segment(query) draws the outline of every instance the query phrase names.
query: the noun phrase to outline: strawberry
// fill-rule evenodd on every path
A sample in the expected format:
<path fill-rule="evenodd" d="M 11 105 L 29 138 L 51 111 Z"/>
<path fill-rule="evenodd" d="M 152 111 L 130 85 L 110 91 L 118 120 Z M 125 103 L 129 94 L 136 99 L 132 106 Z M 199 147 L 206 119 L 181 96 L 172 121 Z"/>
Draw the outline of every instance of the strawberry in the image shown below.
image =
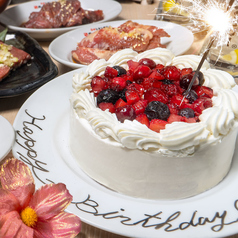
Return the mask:
<path fill-rule="evenodd" d="M 162 80 L 166 78 L 159 72 L 157 71 L 159 70 L 153 70 L 149 77 L 152 78 L 156 79 L 157 80 Z"/>
<path fill-rule="evenodd" d="M 155 68 L 156 69 L 160 72 L 164 67 L 165 66 L 161 64 L 157 64 Z"/>
<path fill-rule="evenodd" d="M 168 123 L 176 122 L 181 121 L 185 121 L 185 118 L 179 115 L 175 114 L 170 114 L 170 115 L 167 121 L 168 121 Z"/>
<path fill-rule="evenodd" d="M 105 102 L 101 102 L 98 106 L 100 109 L 104 111 L 108 109 L 110 111 L 108 112 L 115 113 L 116 108 L 115 107 L 113 104 L 114 103 Z"/>
<path fill-rule="evenodd" d="M 115 69 L 109 66 L 107 66 L 105 70 L 104 75 L 106 77 L 112 78 L 117 77 L 118 73 L 119 72 Z"/>
<path fill-rule="evenodd" d="M 191 68 L 183 68 L 181 71 L 181 77 L 180 75 L 181 79 L 184 75 L 188 74 L 191 74 L 193 71 L 193 69 Z"/>
<path fill-rule="evenodd" d="M 121 107 L 129 104 L 126 102 L 121 98 L 120 98 L 116 101 L 115 106 L 115 108 Z"/>
<path fill-rule="evenodd" d="M 132 72 L 136 71 L 135 70 L 139 65 L 139 63 L 132 60 L 129 60 L 127 63 L 130 71 Z"/>
<path fill-rule="evenodd" d="M 170 108 L 169 109 L 171 114 L 178 114 L 180 108 L 177 104 L 173 103 L 170 103 L 166 105 Z"/>
<path fill-rule="evenodd" d="M 168 95 L 167 95 L 161 90 L 156 88 L 152 88 L 147 91 L 146 91 L 144 95 L 144 99 L 148 100 L 148 102 L 155 101 L 160 101 L 165 104 L 168 102 Z"/>
<path fill-rule="evenodd" d="M 135 119 L 141 123 L 141 124 L 145 124 L 148 128 L 150 123 L 149 120 L 145 114 L 141 113 L 142 114 L 137 115 Z"/>
<path fill-rule="evenodd" d="M 153 83 L 153 87 L 156 88 L 161 88 L 162 83 L 163 82 L 159 80 L 155 80 Z"/>
<path fill-rule="evenodd" d="M 207 97 L 212 98 L 213 96 L 213 90 L 211 88 L 204 86 L 199 86 L 199 85 L 195 87 L 194 90 L 197 94 L 199 97 Z"/>
<path fill-rule="evenodd" d="M 121 77 L 114 77 L 111 82 L 111 87 L 110 85 L 111 89 L 112 89 L 116 91 L 120 91 L 124 89 L 126 87 L 127 83 L 126 84 L 126 79 Z"/>
<path fill-rule="evenodd" d="M 150 122 L 149 128 L 154 131 L 159 133 L 161 131 L 159 130 L 165 129 L 166 124 L 168 124 L 168 122 L 163 120 L 157 119 L 152 119 Z"/>
<path fill-rule="evenodd" d="M 128 104 L 133 104 L 140 100 L 140 97 L 138 93 L 136 92 L 138 91 L 132 90 L 127 90 L 125 93 L 126 99 Z"/>
<path fill-rule="evenodd" d="M 142 113 L 144 113 L 146 107 L 148 103 L 147 100 L 143 99 L 138 100 L 140 101 L 135 102 L 132 106 L 134 108 L 136 115 L 138 115 Z"/>
<path fill-rule="evenodd" d="M 189 103 L 188 99 L 186 99 L 183 95 L 179 94 L 175 95 L 173 95 L 170 100 L 170 103 L 173 103 L 179 106 L 180 107 L 185 104 Z"/>

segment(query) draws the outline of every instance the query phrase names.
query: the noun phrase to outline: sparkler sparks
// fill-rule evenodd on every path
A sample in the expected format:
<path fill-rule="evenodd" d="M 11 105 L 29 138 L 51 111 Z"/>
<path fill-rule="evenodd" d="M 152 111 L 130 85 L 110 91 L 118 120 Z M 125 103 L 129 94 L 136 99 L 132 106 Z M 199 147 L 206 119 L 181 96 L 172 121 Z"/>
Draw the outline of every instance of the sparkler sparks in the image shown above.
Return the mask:
<path fill-rule="evenodd" d="M 185 18 L 189 21 L 193 23 L 194 27 L 200 24 L 206 24 L 211 31 L 215 31 L 219 33 L 217 43 L 216 41 L 217 47 L 228 43 L 230 36 L 234 31 L 234 27 L 238 26 L 237 25 L 238 19 L 238 2 L 234 0 L 176 0 L 164 0 L 163 3 L 163 11 L 160 15 L 164 17 L 180 20 Z"/>

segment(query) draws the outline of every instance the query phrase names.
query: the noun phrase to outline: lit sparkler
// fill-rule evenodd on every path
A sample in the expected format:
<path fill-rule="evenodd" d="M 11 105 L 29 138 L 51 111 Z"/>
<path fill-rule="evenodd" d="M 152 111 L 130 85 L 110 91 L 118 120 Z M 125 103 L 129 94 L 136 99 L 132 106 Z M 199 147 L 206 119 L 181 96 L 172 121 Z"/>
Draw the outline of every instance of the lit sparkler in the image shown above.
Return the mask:
<path fill-rule="evenodd" d="M 186 97 L 191 89 L 194 82 L 198 76 L 200 70 L 203 64 L 206 59 L 211 48 L 214 43 L 215 39 L 216 41 L 217 39 L 220 44 L 228 43 L 229 39 L 229 34 L 233 29 L 234 23 L 237 23 L 237 18 L 236 20 L 234 16 L 232 16 L 234 0 L 230 0 L 229 2 L 226 2 L 219 5 L 215 0 L 215 2 L 213 1 L 214 5 L 209 7 L 205 9 L 204 10 L 203 17 L 206 22 L 211 26 L 212 30 L 213 33 L 211 37 L 208 45 L 203 54 L 200 62 L 190 83 L 187 90 L 185 92 L 184 96 Z M 195 0 L 194 3 L 198 3 Z M 202 6 L 201 3 L 200 6 Z M 236 22 L 233 21 L 235 20 Z"/>

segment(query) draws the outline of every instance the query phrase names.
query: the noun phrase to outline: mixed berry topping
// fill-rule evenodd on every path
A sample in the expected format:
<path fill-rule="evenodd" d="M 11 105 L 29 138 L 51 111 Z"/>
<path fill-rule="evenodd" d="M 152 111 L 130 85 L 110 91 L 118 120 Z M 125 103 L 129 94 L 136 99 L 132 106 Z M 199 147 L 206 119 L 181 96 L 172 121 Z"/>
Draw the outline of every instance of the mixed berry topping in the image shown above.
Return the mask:
<path fill-rule="evenodd" d="M 112 113 L 115 113 L 120 122 L 127 120 L 136 120 L 150 128 L 152 130 L 158 132 L 165 128 L 166 124 L 176 121 L 181 121 L 189 123 L 194 123 L 199 121 L 199 116 L 203 110 L 212 106 L 213 89 L 203 86 L 204 80 L 202 72 L 199 73 L 189 93 L 185 93 L 192 79 L 195 72 L 190 68 L 179 69 L 175 66 L 165 66 L 161 64 L 156 64 L 152 59 L 144 58 L 137 62 L 130 60 L 127 62 L 128 66 L 128 71 L 120 66 L 107 66 L 103 76 L 96 76 L 92 78 L 91 85 L 92 91 L 97 99 L 97 105 L 102 110 L 108 110 Z"/>

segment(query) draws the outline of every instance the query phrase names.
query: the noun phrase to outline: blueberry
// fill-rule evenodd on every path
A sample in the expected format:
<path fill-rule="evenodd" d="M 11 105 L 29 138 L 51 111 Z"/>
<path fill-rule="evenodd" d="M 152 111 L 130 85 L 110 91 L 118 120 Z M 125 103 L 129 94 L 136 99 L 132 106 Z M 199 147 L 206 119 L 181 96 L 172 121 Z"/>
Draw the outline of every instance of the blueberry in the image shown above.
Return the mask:
<path fill-rule="evenodd" d="M 184 108 L 180 110 L 178 114 L 181 116 L 188 118 L 192 118 L 196 116 L 195 115 L 194 111 L 190 108 Z"/>
<path fill-rule="evenodd" d="M 164 120 L 166 121 L 170 115 L 170 111 L 167 105 L 159 101 L 151 101 L 147 106 L 144 113 L 146 114 L 149 120 L 155 119 L 159 119 Z"/>
<path fill-rule="evenodd" d="M 113 66 L 112 68 L 116 69 L 118 71 L 118 75 L 116 76 L 120 76 L 126 74 L 127 72 L 123 67 L 119 66 Z"/>
<path fill-rule="evenodd" d="M 97 105 L 98 105 L 102 102 L 109 102 L 115 104 L 118 99 L 119 99 L 119 95 L 118 92 L 115 91 L 111 89 L 105 89 L 107 90 L 103 90 L 98 94 L 97 99 Z"/>
<path fill-rule="evenodd" d="M 194 104 L 194 102 L 198 97 L 197 93 L 193 90 L 190 90 L 186 96 L 185 92 L 186 94 L 186 91 L 184 91 L 183 96 L 185 96 L 185 98 L 186 98 L 190 101 L 188 102 L 192 104 L 193 102 Z"/>

